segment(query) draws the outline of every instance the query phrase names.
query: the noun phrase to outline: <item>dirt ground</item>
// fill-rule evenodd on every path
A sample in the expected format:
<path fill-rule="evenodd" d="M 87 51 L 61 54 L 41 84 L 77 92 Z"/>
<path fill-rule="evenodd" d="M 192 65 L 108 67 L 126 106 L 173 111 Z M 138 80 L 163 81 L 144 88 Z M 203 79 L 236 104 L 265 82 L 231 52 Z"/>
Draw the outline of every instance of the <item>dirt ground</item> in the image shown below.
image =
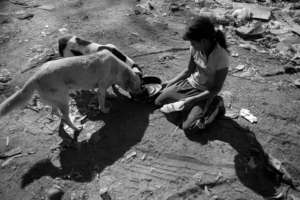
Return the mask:
<path fill-rule="evenodd" d="M 227 78 L 222 92 L 228 112 L 238 111 L 242 108 L 248 109 L 258 118 L 258 122 L 253 124 L 241 117 L 234 118 L 224 117 L 219 119 L 207 130 L 195 135 L 188 135 L 167 120 L 164 115 L 151 105 L 119 99 L 111 99 L 113 107 L 111 113 L 105 114 L 90 112 L 85 108 L 93 94 L 86 92 L 76 96 L 72 108 L 75 114 L 77 105 L 82 116 L 87 114 L 84 124 L 84 128 L 75 147 L 64 144 L 58 133 L 60 119 L 51 117 L 51 109 L 37 101 L 8 115 L 0 120 L 0 154 L 15 149 L 18 155 L 0 160 L 0 200 L 9 200 L 46 199 L 47 191 L 55 185 L 60 187 L 64 193 L 62 199 L 89 199 L 93 200 L 102 199 L 124 200 L 131 199 L 162 199 L 175 200 L 179 199 L 224 200 L 258 200 L 277 195 L 285 190 L 290 199 L 300 199 L 300 193 L 286 184 L 279 181 L 264 169 L 263 155 L 271 155 L 281 161 L 283 166 L 291 176 L 297 188 L 300 182 L 300 91 L 292 82 L 300 77 L 299 73 L 292 74 L 278 73 L 273 76 L 258 76 L 264 74 L 273 74 L 283 69 L 282 61 L 267 54 L 250 51 L 239 47 L 239 40 L 228 31 L 226 36 L 232 36 L 229 41 L 231 52 L 238 52 L 239 56 L 231 58 L 231 70 L 240 63 L 256 69 L 257 76 L 250 78 L 242 78 L 230 73 Z M 114 44 L 141 65 L 145 74 L 160 76 L 164 81 L 174 76 L 186 66 L 189 58 L 188 43 L 180 38 L 186 22 L 197 6 L 194 1 L 148 0 L 154 8 L 147 13 L 135 11 L 137 3 L 147 3 L 134 0 L 32 0 L 16 1 L 0 0 L 0 60 L 1 80 L 8 74 L 11 80 L 1 82 L 1 102 L 19 88 L 36 69 L 21 73 L 26 67 L 29 60 L 42 53 L 46 49 L 57 48 L 57 40 L 64 35 L 76 35 L 86 39 L 103 44 L 110 43 Z M 173 2 L 180 6 L 171 11 L 170 6 Z"/>

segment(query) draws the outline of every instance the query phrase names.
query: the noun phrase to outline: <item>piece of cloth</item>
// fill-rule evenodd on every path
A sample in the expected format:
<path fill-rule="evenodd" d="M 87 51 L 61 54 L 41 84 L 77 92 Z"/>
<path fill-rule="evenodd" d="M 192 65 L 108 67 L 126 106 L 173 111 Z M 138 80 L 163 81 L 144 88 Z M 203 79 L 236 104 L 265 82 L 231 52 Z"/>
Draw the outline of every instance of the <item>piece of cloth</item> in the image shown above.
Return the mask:
<path fill-rule="evenodd" d="M 216 71 L 230 67 L 229 66 L 229 59 L 228 52 L 218 44 L 217 44 L 213 51 L 209 54 L 208 58 L 201 53 L 201 52 L 196 50 L 191 46 L 190 50 L 192 57 L 192 61 L 195 63 L 196 67 L 195 71 L 187 78 L 188 82 L 195 88 L 196 88 L 200 90 L 210 90 L 213 86 L 215 80 L 214 79 Z"/>

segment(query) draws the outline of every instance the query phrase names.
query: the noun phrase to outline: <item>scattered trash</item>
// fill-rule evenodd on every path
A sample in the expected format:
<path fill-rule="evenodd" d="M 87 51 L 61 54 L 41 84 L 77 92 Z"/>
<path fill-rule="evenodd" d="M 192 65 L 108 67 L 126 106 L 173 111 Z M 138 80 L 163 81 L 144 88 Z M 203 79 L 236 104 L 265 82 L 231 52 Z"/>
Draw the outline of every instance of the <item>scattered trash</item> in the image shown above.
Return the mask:
<path fill-rule="evenodd" d="M 179 4 L 175 3 L 171 3 L 169 7 L 170 11 L 175 12 L 180 11 L 180 9 L 181 9 Z"/>
<path fill-rule="evenodd" d="M 241 72 L 238 72 L 238 71 L 232 74 L 232 76 L 243 78 L 254 78 L 252 77 L 256 75 L 256 70 L 254 68 L 248 67 L 250 68 L 246 68 L 248 69 Z"/>
<path fill-rule="evenodd" d="M 126 160 L 127 160 L 131 158 L 133 158 L 137 156 L 137 152 L 134 151 L 130 153 L 126 156 Z"/>
<path fill-rule="evenodd" d="M 281 22 L 277 21 L 270 21 L 269 24 L 270 29 L 280 29 L 281 27 Z"/>
<path fill-rule="evenodd" d="M 259 49 L 254 45 L 249 43 L 242 43 L 244 44 L 240 44 L 239 47 L 249 50 L 251 50 L 261 53 L 267 53 L 265 50 Z"/>
<path fill-rule="evenodd" d="M 10 146 L 9 145 L 10 139 L 8 135 L 6 138 L 6 147 Z"/>
<path fill-rule="evenodd" d="M 162 62 L 167 62 L 167 61 L 175 59 L 175 56 L 171 55 L 162 55 L 164 56 L 160 56 L 158 60 L 158 61 L 164 63 Z"/>
<path fill-rule="evenodd" d="M 238 57 L 240 55 L 238 53 L 234 52 L 232 52 L 231 55 L 233 57 Z"/>
<path fill-rule="evenodd" d="M 68 33 L 69 30 L 66 28 L 64 27 L 57 30 L 62 34 L 64 34 Z"/>
<path fill-rule="evenodd" d="M 100 194 L 100 198 L 101 196 L 102 200 L 111 200 L 112 199 L 109 194 L 108 192 L 108 188 L 106 186 L 105 188 L 101 188 L 99 192 Z"/>
<path fill-rule="evenodd" d="M 240 64 L 238 65 L 234 68 L 236 72 L 237 71 L 241 71 L 245 69 L 245 65 L 244 64 Z"/>
<path fill-rule="evenodd" d="M 39 4 L 31 2 L 30 4 L 26 3 L 22 0 L 9 0 L 10 3 L 20 6 L 23 6 L 25 8 L 34 8 L 39 6 Z"/>
<path fill-rule="evenodd" d="M 143 159 L 143 162 L 146 158 L 146 154 L 143 154 L 141 158 L 142 161 Z"/>
<path fill-rule="evenodd" d="M 151 13 L 150 9 L 148 4 L 138 4 L 135 6 L 134 13 L 137 15 L 143 14 L 147 15 L 150 15 Z"/>
<path fill-rule="evenodd" d="M 25 20 L 25 19 L 29 20 L 33 18 L 34 16 L 34 14 L 23 11 L 18 11 L 20 12 L 16 12 L 16 17 L 21 20 Z"/>
<path fill-rule="evenodd" d="M 210 191 L 208 189 L 207 185 L 204 186 L 204 191 L 207 196 L 210 196 Z"/>
<path fill-rule="evenodd" d="M 240 111 L 239 115 L 240 113 L 240 117 L 241 116 L 247 120 L 252 123 L 256 123 L 258 121 L 257 118 L 258 117 L 256 117 L 252 114 L 251 114 L 250 110 L 242 108 Z"/>
<path fill-rule="evenodd" d="M 289 74 L 294 74 L 300 72 L 300 66 L 284 66 L 284 73 Z"/>
<path fill-rule="evenodd" d="M 7 167 L 5 166 L 9 165 L 10 162 L 16 158 L 23 156 L 21 155 L 23 154 L 19 154 L 14 156 L 13 156 L 5 160 L 1 165 L 2 168 Z"/>
<path fill-rule="evenodd" d="M 61 187 L 57 185 L 53 185 L 50 189 L 48 189 L 46 193 L 47 199 L 48 200 L 60 200 L 64 194 L 64 192 Z"/>
<path fill-rule="evenodd" d="M 299 88 L 300 88 L 300 79 L 297 79 L 294 81 L 294 85 Z"/>
<path fill-rule="evenodd" d="M 256 39 L 264 37 L 265 31 L 264 27 L 263 27 L 261 22 L 257 22 L 249 25 L 245 25 L 240 27 L 236 29 L 236 34 L 242 38 L 246 40 Z"/>
<path fill-rule="evenodd" d="M 48 5 L 42 5 L 37 8 L 39 8 L 43 10 L 51 11 L 55 9 L 55 6 L 50 4 Z"/>
<path fill-rule="evenodd" d="M 238 22 L 242 22 L 245 21 L 250 20 L 252 16 L 252 11 L 251 13 L 250 9 L 246 8 L 238 8 L 240 9 L 236 9 L 232 14 L 232 17 L 238 20 Z"/>
<path fill-rule="evenodd" d="M 236 110 L 228 110 L 227 108 L 225 115 L 225 117 L 232 118 L 230 119 L 234 119 L 238 118 L 239 114 L 240 113 Z"/>
<path fill-rule="evenodd" d="M 251 18 L 260 20 L 265 21 L 266 21 L 270 20 L 272 12 L 271 8 L 270 8 L 256 4 L 242 3 L 234 3 L 233 6 L 236 9 L 242 9 L 249 10 L 251 13 Z"/>
<path fill-rule="evenodd" d="M 233 100 L 233 96 L 232 92 L 228 91 L 224 90 L 226 91 L 222 91 L 220 95 L 221 95 L 224 100 L 225 106 L 225 107 L 230 108 L 231 106 L 231 104 Z"/>
<path fill-rule="evenodd" d="M 2 68 L 4 69 L 0 69 L 0 82 L 2 83 L 6 83 L 12 80 L 11 74 L 8 69 Z"/>
<path fill-rule="evenodd" d="M 19 147 L 12 149 L 7 152 L 6 152 L 2 154 L 0 154 L 0 159 L 2 159 L 14 156 L 21 154 L 22 154 L 22 149 Z"/>
<path fill-rule="evenodd" d="M 212 185 L 216 184 L 221 180 L 219 179 L 215 178 L 219 176 L 220 175 L 214 174 L 213 174 L 205 172 L 199 172 L 195 174 L 194 174 L 192 178 L 196 181 L 197 185 L 201 187 L 205 187 L 207 185 Z"/>

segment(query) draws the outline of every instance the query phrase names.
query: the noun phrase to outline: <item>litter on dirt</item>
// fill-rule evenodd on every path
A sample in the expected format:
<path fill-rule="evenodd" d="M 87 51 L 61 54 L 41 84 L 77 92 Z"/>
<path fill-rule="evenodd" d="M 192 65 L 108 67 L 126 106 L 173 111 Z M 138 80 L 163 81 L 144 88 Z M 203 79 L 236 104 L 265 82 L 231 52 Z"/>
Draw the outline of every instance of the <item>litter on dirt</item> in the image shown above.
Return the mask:
<path fill-rule="evenodd" d="M 3 168 L 10 164 L 13 159 L 14 161 L 14 159 L 22 156 L 22 154 L 18 154 L 18 155 L 13 156 L 4 161 L 1 165 L 2 169 Z"/>
<path fill-rule="evenodd" d="M 297 79 L 294 81 L 294 85 L 299 88 L 300 88 L 300 79 Z"/>
<path fill-rule="evenodd" d="M 6 152 L 2 154 L 0 154 L 0 159 L 2 159 L 10 157 L 21 154 L 22 153 L 22 149 L 19 147 L 12 149 L 7 152 Z"/>
<path fill-rule="evenodd" d="M 237 71 L 241 71 L 245 69 L 245 65 L 241 64 L 239 64 L 239 65 L 235 67 L 236 72 Z"/>
<path fill-rule="evenodd" d="M 256 123 L 258 120 L 257 121 L 257 117 L 254 116 L 250 111 L 250 110 L 243 108 L 240 110 L 240 116 L 241 116 L 247 120 L 252 123 Z"/>
<path fill-rule="evenodd" d="M 57 185 L 53 185 L 50 189 L 48 189 L 46 193 L 48 200 L 60 200 L 62 197 L 64 193 L 64 192 L 61 187 Z"/>
<path fill-rule="evenodd" d="M 133 151 L 134 152 L 129 153 L 126 157 L 127 160 L 131 158 L 133 158 L 137 156 L 137 152 Z"/>

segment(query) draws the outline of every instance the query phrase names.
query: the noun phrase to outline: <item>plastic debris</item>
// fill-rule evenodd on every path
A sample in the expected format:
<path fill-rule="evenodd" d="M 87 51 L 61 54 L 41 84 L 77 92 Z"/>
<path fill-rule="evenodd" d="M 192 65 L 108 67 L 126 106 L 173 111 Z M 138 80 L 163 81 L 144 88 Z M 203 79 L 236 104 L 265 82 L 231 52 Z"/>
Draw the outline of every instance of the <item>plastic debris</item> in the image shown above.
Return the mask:
<path fill-rule="evenodd" d="M 106 186 L 105 188 L 101 188 L 99 192 L 100 194 L 100 198 L 101 196 L 102 200 L 111 200 L 112 199 L 109 194 L 108 192 L 108 188 Z"/>
<path fill-rule="evenodd" d="M 252 15 L 252 11 L 251 13 L 250 9 L 246 8 L 238 8 L 240 9 L 236 9 L 232 14 L 232 17 L 238 20 L 239 21 L 245 21 L 251 19 Z"/>
<path fill-rule="evenodd" d="M 264 27 L 263 27 L 261 22 L 257 22 L 250 25 L 250 26 L 248 25 L 242 26 L 236 29 L 236 34 L 242 38 L 246 40 L 256 39 L 261 38 L 264 36 L 265 31 Z"/>
<path fill-rule="evenodd" d="M 241 71 L 245 69 L 245 65 L 244 64 L 240 64 L 236 66 L 235 69 L 237 71 Z"/>
<path fill-rule="evenodd" d="M 129 159 L 137 156 L 137 152 L 133 151 L 134 152 L 129 153 L 126 157 L 127 161 Z"/>
<path fill-rule="evenodd" d="M 68 31 L 68 29 L 66 28 L 61 28 L 57 30 L 62 34 L 66 34 Z"/>
<path fill-rule="evenodd" d="M 272 9 L 268 7 L 263 6 L 255 4 L 243 3 L 234 3 L 233 6 L 234 8 L 239 9 L 249 10 L 251 14 L 251 18 L 260 20 L 265 21 L 266 21 L 270 20 L 271 16 L 272 12 L 271 14 Z"/>
<path fill-rule="evenodd" d="M 14 155 L 18 155 L 22 153 L 22 149 L 19 147 L 12 149 L 7 152 L 6 152 L 2 154 L 0 154 L 0 159 L 11 157 L 16 156 Z"/>
<path fill-rule="evenodd" d="M 16 158 L 23 156 L 21 155 L 23 154 L 20 154 L 13 156 L 5 160 L 1 165 L 2 169 L 3 168 L 10 164 L 10 162 Z"/>
<path fill-rule="evenodd" d="M 6 146 L 9 146 L 10 139 L 8 135 L 6 138 Z"/>
<path fill-rule="evenodd" d="M 238 57 L 240 55 L 238 53 L 234 52 L 232 52 L 231 56 L 234 57 Z"/>
<path fill-rule="evenodd" d="M 61 187 L 57 185 L 53 185 L 46 193 L 47 197 L 48 200 L 60 200 L 62 197 L 64 193 L 64 192 Z"/>
<path fill-rule="evenodd" d="M 34 14 L 25 12 L 19 12 L 21 13 L 16 13 L 17 16 L 16 17 L 21 20 L 25 20 L 25 19 L 29 20 L 34 17 Z"/>
<path fill-rule="evenodd" d="M 251 114 L 250 110 L 242 108 L 240 111 L 240 116 L 241 116 L 247 120 L 252 123 L 256 123 L 258 121 L 257 118 L 258 117 L 256 117 L 252 114 Z"/>
<path fill-rule="evenodd" d="M 300 88 L 300 79 L 297 79 L 294 81 L 294 85 L 299 88 Z"/>
<path fill-rule="evenodd" d="M 55 7 L 56 6 L 52 5 L 48 4 L 50 5 L 42 5 L 37 8 L 39 8 L 43 10 L 51 11 L 55 9 Z"/>
<path fill-rule="evenodd" d="M 268 53 L 264 50 L 260 49 L 254 45 L 249 43 L 242 43 L 244 44 L 240 44 L 239 47 L 249 50 L 251 50 L 261 53 Z"/>
<path fill-rule="evenodd" d="M 232 110 L 226 110 L 225 117 L 232 118 L 230 119 L 234 119 L 238 118 L 239 115 L 238 111 Z"/>

